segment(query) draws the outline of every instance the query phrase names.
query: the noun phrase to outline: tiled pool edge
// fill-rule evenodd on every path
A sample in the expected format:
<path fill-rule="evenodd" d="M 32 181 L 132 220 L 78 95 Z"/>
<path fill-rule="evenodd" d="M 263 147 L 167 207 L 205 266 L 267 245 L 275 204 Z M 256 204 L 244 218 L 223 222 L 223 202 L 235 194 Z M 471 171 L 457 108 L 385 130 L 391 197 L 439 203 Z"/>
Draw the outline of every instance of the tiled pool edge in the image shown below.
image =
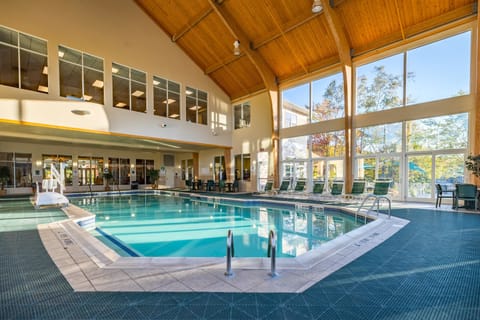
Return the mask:
<path fill-rule="evenodd" d="M 80 227 L 77 222 L 90 216 L 86 211 L 72 205 L 64 210 L 70 219 L 38 226 L 41 239 L 52 259 L 75 291 L 134 291 L 233 292 L 301 292 L 385 241 L 407 224 L 407 220 L 397 218 L 393 216 L 389 219 L 381 213 L 377 220 L 356 230 L 364 230 L 347 234 L 351 241 L 342 240 L 339 247 L 326 248 L 323 253 L 317 252 L 317 256 L 309 258 L 316 260 L 305 266 L 308 256 L 296 258 L 295 264 L 291 259 L 278 259 L 277 270 L 281 276 L 272 278 L 268 275 L 270 268 L 270 260 L 266 258 L 254 258 L 232 259 L 234 277 L 224 277 L 225 258 L 149 258 L 143 257 L 137 258 L 121 257 Z"/>

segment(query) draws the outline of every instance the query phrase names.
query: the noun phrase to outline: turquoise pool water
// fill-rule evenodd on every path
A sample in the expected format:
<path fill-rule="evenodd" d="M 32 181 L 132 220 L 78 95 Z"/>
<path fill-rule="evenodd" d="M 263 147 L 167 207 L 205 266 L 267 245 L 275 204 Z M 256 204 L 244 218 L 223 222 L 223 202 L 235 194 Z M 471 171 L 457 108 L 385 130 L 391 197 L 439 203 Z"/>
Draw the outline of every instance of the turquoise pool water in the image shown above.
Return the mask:
<path fill-rule="evenodd" d="M 155 257 L 223 257 L 226 253 L 226 237 L 228 230 L 233 230 L 235 257 L 267 257 L 268 237 L 270 230 L 274 230 L 277 236 L 277 257 L 295 257 L 319 246 L 362 225 L 362 222 L 356 223 L 353 217 L 339 211 L 295 210 L 295 206 L 277 207 L 268 207 L 261 205 L 240 206 L 236 204 L 224 203 L 213 203 L 209 201 L 164 195 L 134 195 L 71 199 L 72 203 L 96 214 L 96 226 L 104 233 L 124 244 L 140 255 Z"/>

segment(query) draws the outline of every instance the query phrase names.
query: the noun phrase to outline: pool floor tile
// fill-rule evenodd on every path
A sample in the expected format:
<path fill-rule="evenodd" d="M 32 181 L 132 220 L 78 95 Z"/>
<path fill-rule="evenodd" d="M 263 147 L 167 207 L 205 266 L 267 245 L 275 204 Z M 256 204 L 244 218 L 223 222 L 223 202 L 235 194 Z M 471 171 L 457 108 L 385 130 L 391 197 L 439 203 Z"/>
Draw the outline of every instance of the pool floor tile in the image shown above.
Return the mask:
<path fill-rule="evenodd" d="M 370 319 L 449 319 L 475 320 L 480 319 L 480 215 L 445 210 L 406 208 L 394 210 L 393 214 L 412 221 L 387 240 L 324 278 L 301 293 L 281 293 L 179 292 L 191 289 L 176 281 L 162 288 L 162 292 L 89 292 L 79 291 L 80 286 L 73 290 L 44 248 L 34 221 L 0 233 L 0 319 L 217 319 Z M 129 278 L 150 276 L 130 267 L 124 273 Z M 224 267 L 204 269 L 221 281 Z M 256 270 L 238 270 L 234 267 L 239 282 L 241 273 L 248 274 Z M 295 271 L 302 277 L 307 273 Z M 52 209 L 52 215 L 59 214 Z M 61 255 L 66 266 L 65 256 Z"/>

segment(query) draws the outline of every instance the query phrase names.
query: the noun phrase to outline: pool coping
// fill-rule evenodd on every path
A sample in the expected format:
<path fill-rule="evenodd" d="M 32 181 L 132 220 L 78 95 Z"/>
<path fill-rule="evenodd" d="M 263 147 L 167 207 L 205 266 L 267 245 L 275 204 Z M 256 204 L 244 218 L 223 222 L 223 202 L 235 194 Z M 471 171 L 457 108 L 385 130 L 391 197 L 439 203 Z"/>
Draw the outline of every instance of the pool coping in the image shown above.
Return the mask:
<path fill-rule="evenodd" d="M 68 219 L 38 226 L 39 234 L 49 255 L 75 291 L 102 291 L 223 292 L 302 292 L 329 275 L 377 246 L 389 238 L 407 224 L 408 220 L 382 214 L 372 216 L 375 220 L 348 233 L 326 243 L 320 247 L 295 258 L 277 258 L 276 270 L 279 276 L 270 276 L 271 263 L 269 258 L 232 258 L 233 276 L 225 276 L 226 266 L 226 258 L 180 258 L 146 257 L 123 257 L 119 255 L 79 225 L 92 219 L 92 214 L 74 205 L 70 204 L 64 211 Z"/>

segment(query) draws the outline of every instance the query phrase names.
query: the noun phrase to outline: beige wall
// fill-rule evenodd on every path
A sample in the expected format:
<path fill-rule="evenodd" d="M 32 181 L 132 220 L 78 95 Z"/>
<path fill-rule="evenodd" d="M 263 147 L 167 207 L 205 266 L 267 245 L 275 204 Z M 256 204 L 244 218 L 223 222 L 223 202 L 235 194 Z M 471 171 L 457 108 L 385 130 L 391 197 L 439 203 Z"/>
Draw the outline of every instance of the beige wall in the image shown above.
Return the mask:
<path fill-rule="evenodd" d="M 207 179 L 212 174 L 210 166 L 215 156 L 224 155 L 224 148 L 232 148 L 232 160 L 232 171 L 226 176 L 233 177 L 233 156 L 242 153 L 251 153 L 252 164 L 258 150 L 271 151 L 272 118 L 270 102 L 267 93 L 262 93 L 245 100 L 250 102 L 252 107 L 251 127 L 232 131 L 232 109 L 229 97 L 170 40 L 133 1 L 121 0 L 50 0 L 46 1 L 26 0 L 2 0 L 0 14 L 0 25 L 47 40 L 48 44 L 49 94 L 44 94 L 0 85 L 0 121 L 27 122 L 50 126 L 55 126 L 167 139 L 173 141 L 195 142 L 221 146 L 220 147 L 199 152 L 199 178 Z M 209 126 L 203 126 L 153 115 L 153 88 L 150 80 L 147 84 L 147 114 L 128 111 L 112 107 L 111 62 L 121 64 L 147 72 L 147 80 L 156 75 L 180 83 L 183 87 L 190 86 L 209 92 Z M 68 100 L 59 96 L 59 74 L 57 49 L 60 44 L 104 59 L 105 105 Z M 0 138 L 0 151 L 33 153 L 33 174 L 36 169 L 36 161 L 41 160 L 42 154 L 71 154 L 74 160 L 80 155 L 90 155 L 107 157 L 118 156 L 130 158 L 132 164 L 136 158 L 154 159 L 156 169 L 162 166 L 163 156 L 161 152 L 143 152 L 96 148 L 81 148 L 43 143 L 15 143 L 4 141 Z M 181 159 L 191 159 L 193 154 L 178 152 L 175 156 L 176 166 L 171 168 L 173 176 L 182 174 L 179 168 Z M 88 110 L 91 114 L 79 117 L 70 112 L 74 109 Z M 251 182 L 247 184 L 246 190 L 256 190 L 256 177 L 252 176 Z M 185 120 L 184 97 L 182 92 L 181 103 L 182 118 Z M 165 185 L 174 186 L 174 181 L 166 181 Z M 167 123 L 166 127 L 161 127 L 161 123 Z M 218 129 L 219 124 L 226 129 Z M 68 191 L 79 189 L 75 187 Z"/>
<path fill-rule="evenodd" d="M 251 174 L 250 181 L 243 182 L 242 190 L 249 191 L 257 191 L 256 161 L 258 152 L 263 151 L 272 152 L 272 133 L 273 129 L 272 118 L 272 110 L 268 93 L 265 92 L 241 101 L 233 103 L 238 104 L 246 102 L 250 102 L 251 108 L 251 118 L 250 127 L 234 130 L 232 136 L 232 161 L 236 155 L 249 153 L 251 156 Z M 270 172 L 273 173 L 273 162 L 270 160 Z M 234 169 L 234 163 L 232 162 L 232 172 Z"/>
<path fill-rule="evenodd" d="M 103 0 L 50 0 L 46 1 L 26 0 L 2 0 L 0 14 L 0 23 L 7 27 L 48 41 L 49 95 L 0 86 L 0 119 L 35 122 L 43 124 L 85 128 L 118 133 L 169 139 L 175 141 L 196 142 L 231 147 L 231 132 L 229 128 L 216 136 L 212 135 L 212 129 L 216 126 L 211 119 L 227 118 L 226 124 L 231 124 L 231 110 L 229 97 L 170 40 L 133 1 Z M 105 107 L 83 102 L 77 105 L 72 101 L 59 97 L 58 45 L 62 45 L 103 58 L 105 66 Z M 153 115 L 153 92 L 151 80 L 153 74 L 182 84 L 182 88 L 190 86 L 209 92 L 209 126 L 194 124 Z M 111 63 L 118 63 L 147 72 L 147 114 L 127 111 L 112 107 Z M 69 113 L 68 106 L 79 106 L 93 113 L 88 117 L 79 117 Z M 184 97 L 182 92 L 181 112 L 185 120 Z M 165 128 L 160 127 L 162 123 L 168 124 Z M 59 112 L 61 116 L 52 117 Z"/>

